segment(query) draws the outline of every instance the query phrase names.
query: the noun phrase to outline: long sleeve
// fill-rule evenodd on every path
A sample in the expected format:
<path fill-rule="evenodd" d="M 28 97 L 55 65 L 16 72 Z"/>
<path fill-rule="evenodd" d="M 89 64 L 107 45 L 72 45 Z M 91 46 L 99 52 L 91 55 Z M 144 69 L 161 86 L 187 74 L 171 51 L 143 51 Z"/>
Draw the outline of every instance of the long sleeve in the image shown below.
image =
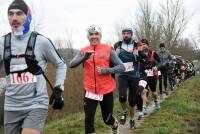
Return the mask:
<path fill-rule="evenodd" d="M 110 53 L 110 60 L 113 64 L 115 66 L 108 68 L 102 68 L 101 73 L 104 74 L 113 73 L 111 74 L 118 73 L 125 71 L 125 68 L 122 62 L 118 56 L 117 55 L 115 51 L 113 49 Z"/>
<path fill-rule="evenodd" d="M 79 51 L 74 58 L 70 61 L 69 66 L 70 68 L 74 68 L 81 64 L 84 60 L 84 56 L 81 55 L 80 51 Z"/>
<path fill-rule="evenodd" d="M 55 65 L 56 69 L 56 77 L 54 86 L 60 85 L 64 85 L 64 81 L 66 77 L 67 67 L 64 61 L 55 48 L 53 44 L 50 40 L 47 40 L 44 42 L 43 49 L 45 60 L 46 58 L 48 62 L 49 61 L 53 64 Z"/>

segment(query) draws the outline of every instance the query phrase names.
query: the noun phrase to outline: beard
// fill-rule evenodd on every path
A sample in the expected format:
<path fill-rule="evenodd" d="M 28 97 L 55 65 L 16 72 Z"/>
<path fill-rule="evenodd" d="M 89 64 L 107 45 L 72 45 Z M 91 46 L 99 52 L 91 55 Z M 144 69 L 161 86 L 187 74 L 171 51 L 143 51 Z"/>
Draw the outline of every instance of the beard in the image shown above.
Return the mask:
<path fill-rule="evenodd" d="M 126 37 L 122 40 L 127 44 L 129 44 L 131 42 L 131 38 L 127 37 Z"/>

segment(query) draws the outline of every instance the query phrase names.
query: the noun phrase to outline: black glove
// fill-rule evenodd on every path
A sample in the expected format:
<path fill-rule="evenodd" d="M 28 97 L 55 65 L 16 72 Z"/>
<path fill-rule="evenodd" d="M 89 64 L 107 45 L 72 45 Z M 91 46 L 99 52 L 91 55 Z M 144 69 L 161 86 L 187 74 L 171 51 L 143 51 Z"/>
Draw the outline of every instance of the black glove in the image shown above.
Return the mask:
<path fill-rule="evenodd" d="M 50 98 L 50 100 L 49 104 L 52 105 L 53 108 L 56 109 L 62 109 L 64 105 L 64 100 L 61 94 L 62 92 L 62 91 L 59 87 L 55 87 L 52 94 Z"/>
<path fill-rule="evenodd" d="M 85 52 L 84 56 L 84 60 L 85 60 L 89 59 L 92 53 L 93 52 Z"/>

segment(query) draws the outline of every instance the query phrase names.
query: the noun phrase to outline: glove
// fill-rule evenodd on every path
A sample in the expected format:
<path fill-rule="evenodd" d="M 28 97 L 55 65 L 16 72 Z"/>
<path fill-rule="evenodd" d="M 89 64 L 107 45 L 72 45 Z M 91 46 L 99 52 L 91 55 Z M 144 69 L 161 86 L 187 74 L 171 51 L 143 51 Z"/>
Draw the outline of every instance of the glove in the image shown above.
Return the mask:
<path fill-rule="evenodd" d="M 64 105 L 64 100 L 61 94 L 62 92 L 62 91 L 59 87 L 55 87 L 52 94 L 50 98 L 50 100 L 49 104 L 53 106 L 52 107 L 56 110 L 57 109 L 62 109 Z"/>
<path fill-rule="evenodd" d="M 85 52 L 84 56 L 84 60 L 85 60 L 89 59 L 92 53 L 95 53 L 92 51 L 87 51 L 89 52 Z"/>

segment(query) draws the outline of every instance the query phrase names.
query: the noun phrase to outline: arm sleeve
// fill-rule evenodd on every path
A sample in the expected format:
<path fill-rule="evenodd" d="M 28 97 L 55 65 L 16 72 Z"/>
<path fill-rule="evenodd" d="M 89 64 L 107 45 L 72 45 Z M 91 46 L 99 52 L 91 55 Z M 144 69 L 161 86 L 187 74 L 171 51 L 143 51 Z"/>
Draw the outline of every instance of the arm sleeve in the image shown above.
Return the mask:
<path fill-rule="evenodd" d="M 64 61 L 55 48 L 52 42 L 48 39 L 47 39 L 44 44 L 43 46 L 46 48 L 43 49 L 45 58 L 53 64 L 55 65 L 56 69 L 56 77 L 54 86 L 63 85 L 64 85 L 64 81 L 66 77 L 67 67 Z"/>
<path fill-rule="evenodd" d="M 81 64 L 84 60 L 85 59 L 83 55 L 82 56 L 80 51 L 79 51 L 74 58 L 70 61 L 69 66 L 70 68 L 74 68 Z"/>
<path fill-rule="evenodd" d="M 113 67 L 107 68 L 102 68 L 101 73 L 103 74 L 107 74 L 112 73 L 110 74 L 119 73 L 125 71 L 125 68 L 122 62 L 118 56 L 117 55 L 115 51 L 113 49 L 110 53 L 110 61 L 115 65 Z"/>

